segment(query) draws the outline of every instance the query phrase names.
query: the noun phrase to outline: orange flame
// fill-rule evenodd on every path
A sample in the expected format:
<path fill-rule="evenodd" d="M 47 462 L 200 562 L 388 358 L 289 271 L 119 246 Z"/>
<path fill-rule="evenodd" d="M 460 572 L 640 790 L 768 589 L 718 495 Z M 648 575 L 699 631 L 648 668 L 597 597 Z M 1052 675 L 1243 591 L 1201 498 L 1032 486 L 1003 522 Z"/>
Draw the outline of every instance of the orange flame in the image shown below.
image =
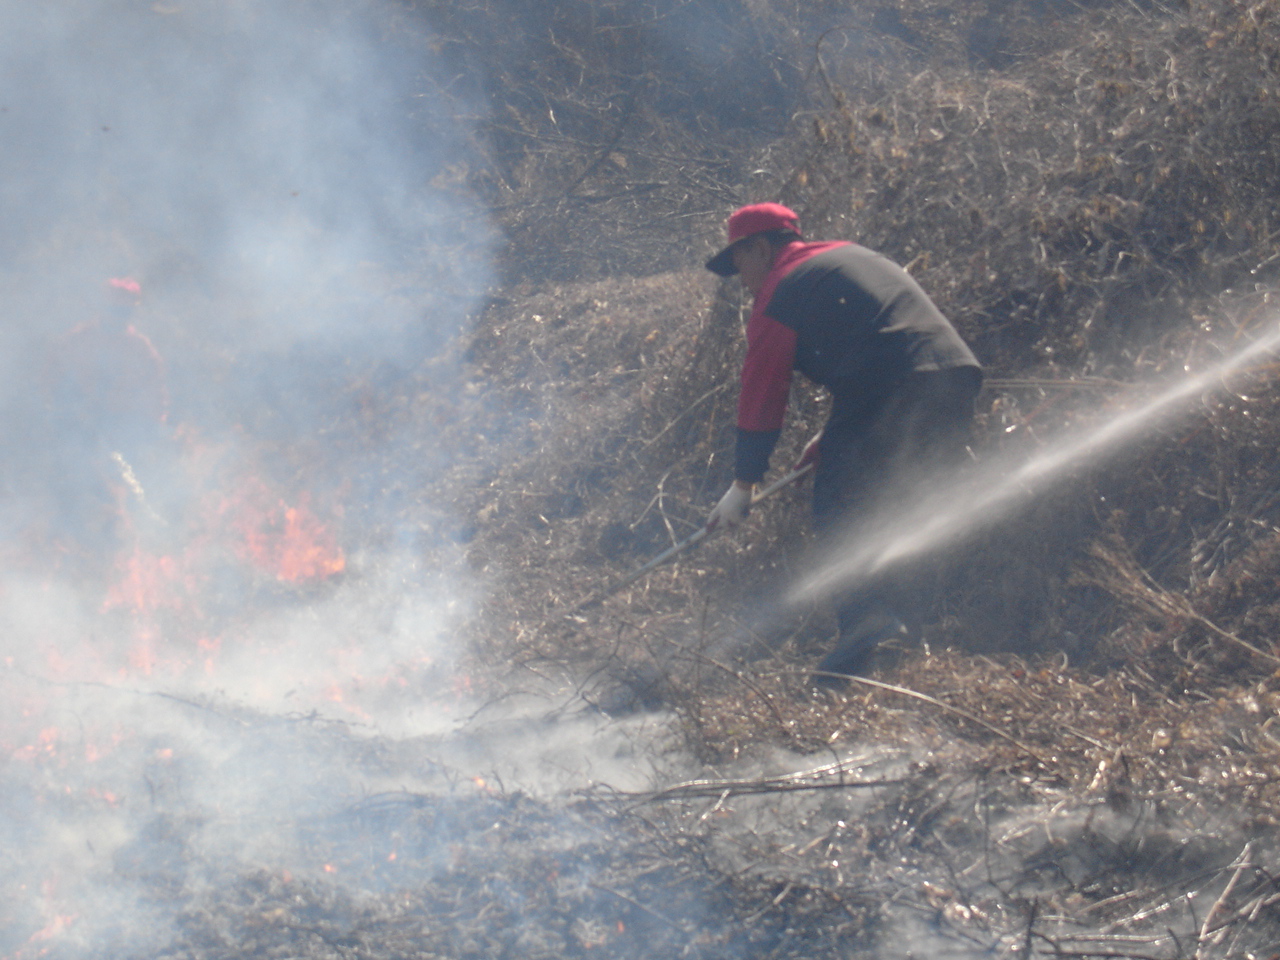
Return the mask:
<path fill-rule="evenodd" d="M 291 582 L 328 577 L 341 573 L 345 566 L 345 559 L 328 532 L 304 506 L 285 509 L 285 528 L 281 541 L 277 575 L 282 581 Z"/>
<path fill-rule="evenodd" d="M 284 499 L 270 494 L 261 482 L 252 482 L 240 495 L 227 503 L 223 511 L 231 513 L 232 522 L 240 537 L 238 551 L 243 558 L 274 575 L 280 582 L 295 583 L 332 577 L 345 570 L 345 558 L 332 532 L 322 524 L 310 508 L 309 499 L 304 493 L 296 505 L 291 506 Z"/>
<path fill-rule="evenodd" d="M 33 760 L 39 756 L 51 756 L 57 752 L 60 737 L 60 733 L 56 727 L 50 727 L 40 730 L 36 742 L 25 745 L 14 750 L 11 755 L 14 760 Z"/>
<path fill-rule="evenodd" d="M 122 578 L 110 586 L 102 605 L 103 612 L 119 607 L 124 607 L 140 613 L 154 612 L 162 607 L 179 605 L 182 593 L 175 589 L 181 582 L 181 575 L 174 557 L 150 555 L 140 550 L 136 550 L 122 562 Z"/>
<path fill-rule="evenodd" d="M 34 944 L 53 939 L 68 931 L 78 918 L 77 914 L 56 916 L 43 928 L 32 935 L 28 940 L 28 944 Z"/>

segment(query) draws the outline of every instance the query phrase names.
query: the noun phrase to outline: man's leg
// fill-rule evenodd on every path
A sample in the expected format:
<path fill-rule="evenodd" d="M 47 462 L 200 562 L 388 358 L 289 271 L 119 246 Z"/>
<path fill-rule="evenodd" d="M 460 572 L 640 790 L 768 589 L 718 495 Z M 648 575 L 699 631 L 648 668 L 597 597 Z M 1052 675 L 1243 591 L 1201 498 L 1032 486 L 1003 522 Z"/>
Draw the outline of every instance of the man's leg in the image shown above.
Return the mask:
<path fill-rule="evenodd" d="M 824 436 L 822 456 L 814 488 L 814 523 L 820 542 L 856 536 L 858 525 L 881 532 L 891 524 L 893 511 L 908 509 L 916 496 L 949 482 L 965 456 L 975 399 L 982 379 L 975 368 L 912 375 L 872 416 L 859 418 L 842 417 L 838 397 Z M 934 603 L 933 577 L 928 560 L 893 570 L 888 576 L 853 589 L 835 600 L 839 634 L 835 647 L 819 665 L 818 673 L 855 674 L 868 668 L 876 648 L 886 640 L 916 636 Z"/>
<path fill-rule="evenodd" d="M 874 441 L 878 434 L 877 425 L 884 412 L 858 410 L 852 413 L 837 398 L 823 432 L 821 456 L 813 487 L 813 524 L 821 548 L 828 553 L 838 541 L 857 538 L 860 524 L 865 529 L 876 517 L 889 470 L 888 448 Z M 837 596 L 834 600 L 838 634 L 834 646 L 817 667 L 812 683 L 819 686 L 839 687 L 847 683 L 838 676 L 865 672 L 877 647 L 884 640 L 907 633 L 892 595 L 883 582 L 861 583 Z"/>

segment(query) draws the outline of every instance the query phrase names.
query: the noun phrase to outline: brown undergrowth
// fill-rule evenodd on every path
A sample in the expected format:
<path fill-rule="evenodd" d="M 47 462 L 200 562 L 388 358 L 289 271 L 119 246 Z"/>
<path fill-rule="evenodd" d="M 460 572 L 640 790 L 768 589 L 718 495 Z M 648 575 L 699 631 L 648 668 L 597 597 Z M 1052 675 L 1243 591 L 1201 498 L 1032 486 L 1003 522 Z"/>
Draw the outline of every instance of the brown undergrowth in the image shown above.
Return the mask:
<path fill-rule="evenodd" d="M 990 847 L 982 884 L 959 864 L 951 885 L 917 877 L 895 895 L 957 929 L 984 930 L 988 943 L 1133 956 L 1180 950 L 1153 919 L 1177 910 L 1160 870 L 1191 878 L 1197 855 L 1216 897 L 1188 928 L 1201 955 L 1253 942 L 1272 917 L 1263 847 L 1280 811 L 1276 782 L 1275 514 L 1277 400 L 1268 366 L 1232 375 L 1194 404 L 973 535 L 921 646 L 885 651 L 874 674 L 843 692 L 813 694 L 807 674 L 830 640 L 832 623 L 820 607 L 774 622 L 760 613 L 800 571 L 806 548 L 803 483 L 760 508 L 748 534 L 718 537 L 594 605 L 577 605 L 695 530 L 727 479 L 744 303 L 693 269 L 640 279 L 512 288 L 482 314 L 466 356 L 506 433 L 465 503 L 475 520 L 471 560 L 493 585 L 473 628 L 475 670 L 499 687 L 526 672 L 614 713 L 659 706 L 677 716 L 686 746 L 714 770 L 776 748 L 817 761 L 874 742 L 911 758 L 853 825 L 820 842 L 868 866 L 874 892 L 823 867 L 824 888 L 885 904 L 897 882 L 888 854 L 910 848 L 917 867 L 984 836 Z M 1207 3 L 1184 10 L 1100 11 L 1085 17 L 1081 42 L 984 75 L 942 59 L 908 76 L 833 53 L 831 33 L 815 46 L 813 104 L 793 114 L 795 136 L 763 149 L 759 166 L 778 175 L 750 190 L 797 206 L 814 236 L 853 236 L 911 265 L 988 363 L 974 452 L 983 462 L 1032 454 L 1148 399 L 1177 377 L 1210 367 L 1273 327 L 1275 72 L 1280 40 L 1270 7 Z M 822 398 L 798 386 L 778 470 L 822 421 Z M 710 776 L 697 796 L 737 797 L 747 786 Z M 1018 809 L 1058 810 L 1029 816 L 1022 835 L 1009 826 Z M 708 835 L 677 817 L 676 837 Z M 966 819 L 965 804 L 989 817 L 985 827 Z M 755 850 L 787 842 L 760 834 Z M 693 803 L 677 791 L 661 803 Z"/>

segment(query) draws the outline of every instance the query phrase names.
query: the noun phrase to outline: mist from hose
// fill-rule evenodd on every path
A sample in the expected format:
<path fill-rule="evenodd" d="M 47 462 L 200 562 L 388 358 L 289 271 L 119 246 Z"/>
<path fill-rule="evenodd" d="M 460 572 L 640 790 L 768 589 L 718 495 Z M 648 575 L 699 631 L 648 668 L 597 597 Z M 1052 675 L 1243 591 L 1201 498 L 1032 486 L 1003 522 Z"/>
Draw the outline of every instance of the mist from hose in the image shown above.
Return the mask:
<path fill-rule="evenodd" d="M 1280 329 L 1276 329 L 1209 369 L 1172 384 L 1146 402 L 1091 427 L 1066 434 L 1044 450 L 1019 462 L 1003 457 L 981 465 L 950 483 L 933 484 L 933 492 L 917 500 L 906 512 L 896 511 L 870 518 L 836 539 L 817 559 L 813 569 L 796 583 L 785 599 L 789 607 L 832 597 L 857 587 L 907 561 L 948 546 L 1011 513 L 1025 503 L 1066 479 L 1072 471 L 1100 461 L 1176 414 L 1193 397 L 1211 391 L 1215 382 L 1241 370 L 1280 345 Z"/>

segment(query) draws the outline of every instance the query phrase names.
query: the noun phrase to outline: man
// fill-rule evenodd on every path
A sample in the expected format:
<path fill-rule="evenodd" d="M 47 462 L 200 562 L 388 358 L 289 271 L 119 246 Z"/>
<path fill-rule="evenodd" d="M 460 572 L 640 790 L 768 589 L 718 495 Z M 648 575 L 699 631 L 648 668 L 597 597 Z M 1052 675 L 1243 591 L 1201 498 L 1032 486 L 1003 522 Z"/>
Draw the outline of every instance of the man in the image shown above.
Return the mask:
<path fill-rule="evenodd" d="M 982 374 L 973 353 L 921 288 L 903 268 L 875 252 L 849 242 L 804 242 L 796 213 L 778 203 L 760 203 L 738 209 L 728 220 L 728 245 L 705 265 L 725 278 L 736 274 L 754 297 L 738 407 L 734 481 L 707 519 L 707 529 L 738 526 L 746 516 L 754 485 L 762 479 L 782 427 L 793 369 L 829 390 L 832 410 L 822 432 L 809 443 L 797 465 L 816 463 L 812 512 L 818 537 L 824 541 L 909 499 L 912 490 L 954 467 L 962 459 Z M 921 603 L 901 574 L 895 583 L 864 585 L 837 601 L 839 641 L 819 666 L 815 681 L 829 680 L 824 674 L 855 674 L 865 669 L 878 642 L 895 634 L 906 635 Z"/>
<path fill-rule="evenodd" d="M 59 541 L 78 544 L 91 553 L 103 555 L 116 548 L 121 503 L 137 501 L 146 490 L 149 502 L 162 493 L 160 481 L 172 465 L 173 453 L 167 426 L 169 395 L 164 362 L 152 342 L 132 324 L 143 294 L 137 279 L 116 276 L 103 284 L 93 317 L 57 339 L 44 369 L 48 414 L 48 443 L 52 446 L 48 486 L 55 499 Z"/>
<path fill-rule="evenodd" d="M 131 277 L 116 277 L 105 282 L 95 317 L 64 334 L 55 346 L 47 376 L 58 431 L 64 436 L 74 436 L 115 450 L 148 443 L 161 432 L 167 418 L 169 397 L 164 362 L 150 339 L 132 324 L 141 300 L 141 285 Z"/>

